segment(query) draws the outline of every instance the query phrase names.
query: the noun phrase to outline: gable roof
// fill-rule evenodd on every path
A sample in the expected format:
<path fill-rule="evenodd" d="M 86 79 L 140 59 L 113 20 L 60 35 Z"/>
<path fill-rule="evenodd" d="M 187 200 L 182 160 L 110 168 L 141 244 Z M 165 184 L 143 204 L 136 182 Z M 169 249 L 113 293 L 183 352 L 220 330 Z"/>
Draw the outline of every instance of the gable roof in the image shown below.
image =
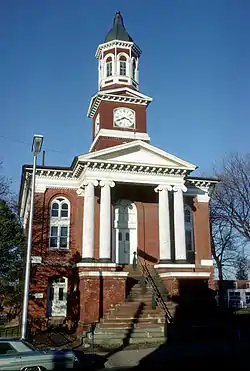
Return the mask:
<path fill-rule="evenodd" d="M 84 161 L 88 160 L 109 162 L 116 163 L 123 163 L 145 165 L 151 165 L 169 167 L 179 169 L 183 169 L 191 171 L 195 170 L 197 166 L 171 154 L 170 154 L 165 151 L 142 141 L 139 140 L 107 148 L 94 152 L 78 156 L 78 161 Z"/>

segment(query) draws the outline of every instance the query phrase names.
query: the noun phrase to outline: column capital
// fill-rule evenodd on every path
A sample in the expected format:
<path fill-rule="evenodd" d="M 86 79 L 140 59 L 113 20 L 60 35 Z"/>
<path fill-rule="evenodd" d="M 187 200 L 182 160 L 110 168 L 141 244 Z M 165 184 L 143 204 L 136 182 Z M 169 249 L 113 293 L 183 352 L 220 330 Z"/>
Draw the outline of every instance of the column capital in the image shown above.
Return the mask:
<path fill-rule="evenodd" d="M 109 187 L 113 188 L 115 186 L 115 182 L 114 181 L 106 180 L 101 180 L 99 183 L 101 187 L 109 186 Z"/>
<path fill-rule="evenodd" d="M 76 191 L 76 192 L 79 197 L 83 197 L 85 192 L 84 193 L 84 189 L 82 186 L 80 189 L 79 187 Z"/>
<path fill-rule="evenodd" d="M 174 185 L 173 187 L 173 191 L 176 192 L 180 191 L 185 192 L 187 191 L 187 187 L 184 185 Z"/>
<path fill-rule="evenodd" d="M 94 186 L 98 186 L 98 181 L 94 179 L 86 179 L 84 180 L 82 185 L 85 186 L 89 186 L 87 185 L 92 184 Z"/>
<path fill-rule="evenodd" d="M 155 188 L 154 191 L 157 192 L 164 191 L 162 190 L 172 191 L 173 187 L 171 185 L 167 184 L 162 184 L 164 185 L 160 185 Z"/>

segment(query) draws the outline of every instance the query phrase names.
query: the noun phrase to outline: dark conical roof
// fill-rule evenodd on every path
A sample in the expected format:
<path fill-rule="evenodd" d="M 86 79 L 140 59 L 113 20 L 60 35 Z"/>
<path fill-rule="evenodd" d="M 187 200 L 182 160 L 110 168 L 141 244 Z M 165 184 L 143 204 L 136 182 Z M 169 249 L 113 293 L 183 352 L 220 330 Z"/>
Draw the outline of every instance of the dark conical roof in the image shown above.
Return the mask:
<path fill-rule="evenodd" d="M 113 27 L 112 28 L 108 33 L 104 41 L 104 42 L 108 42 L 113 40 L 117 40 L 128 41 L 133 42 L 133 40 L 130 36 L 126 30 L 124 26 L 123 19 L 120 12 L 116 12 L 113 23 Z"/>

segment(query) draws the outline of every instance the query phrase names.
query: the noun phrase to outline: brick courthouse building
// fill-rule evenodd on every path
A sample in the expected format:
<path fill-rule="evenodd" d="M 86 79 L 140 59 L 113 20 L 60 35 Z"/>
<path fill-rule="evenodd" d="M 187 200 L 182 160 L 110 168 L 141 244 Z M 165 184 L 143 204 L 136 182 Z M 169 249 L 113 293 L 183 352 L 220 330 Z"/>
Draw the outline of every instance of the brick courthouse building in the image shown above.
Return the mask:
<path fill-rule="evenodd" d="M 151 145 L 146 123 L 147 107 L 153 99 L 139 91 L 139 59 L 141 51 L 126 31 L 119 11 L 115 16 L 114 22 L 103 43 L 98 46 L 96 53 L 98 61 L 98 91 L 91 99 L 87 115 L 92 121 L 93 138 L 89 152 L 75 157 L 70 167 L 48 166 L 38 166 L 37 170 L 35 194 L 35 208 L 33 232 L 31 295 L 29 303 L 29 315 L 34 318 L 57 318 L 73 317 L 83 324 L 97 321 L 113 305 L 125 301 L 129 288 L 128 284 L 134 257 L 139 255 L 155 268 L 170 293 L 177 293 L 180 280 L 203 281 L 213 280 L 213 264 L 211 258 L 208 203 L 210 191 L 216 181 L 189 175 L 196 169 L 195 165 Z M 28 224 L 32 165 L 23 165 L 20 193 L 20 214 L 24 221 L 24 229 Z"/>

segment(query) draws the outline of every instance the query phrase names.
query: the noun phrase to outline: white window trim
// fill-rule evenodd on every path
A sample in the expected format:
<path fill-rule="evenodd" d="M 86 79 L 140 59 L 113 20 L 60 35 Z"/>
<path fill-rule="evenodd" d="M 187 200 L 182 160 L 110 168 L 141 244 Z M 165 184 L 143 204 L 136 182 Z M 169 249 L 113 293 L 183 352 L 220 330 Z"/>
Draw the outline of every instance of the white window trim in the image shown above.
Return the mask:
<path fill-rule="evenodd" d="M 132 80 L 136 82 L 137 84 L 138 82 L 138 60 L 136 58 L 132 57 L 131 60 L 131 73 L 130 75 Z M 133 78 L 133 64 L 135 61 L 135 75 Z"/>
<path fill-rule="evenodd" d="M 114 60 L 114 55 L 110 53 L 106 55 L 103 60 L 103 65 L 101 71 L 102 71 L 101 76 L 102 74 L 102 79 L 107 79 L 112 77 L 113 76 L 114 76 L 115 69 L 113 68 L 115 67 Z M 111 58 L 112 60 L 112 74 L 109 76 L 107 76 L 107 62 L 106 62 L 108 58 Z"/>
<path fill-rule="evenodd" d="M 129 61 L 129 57 L 128 54 L 124 53 L 125 52 L 120 52 L 117 56 L 117 75 L 119 75 L 121 77 L 129 77 L 130 75 Z M 120 59 L 121 57 L 125 57 L 126 58 L 125 63 L 126 61 L 126 74 L 124 75 L 120 75 Z"/>
<path fill-rule="evenodd" d="M 49 250 L 55 250 L 64 251 L 69 250 L 69 246 L 70 226 L 70 203 L 68 199 L 64 197 L 59 196 L 52 200 L 50 204 L 50 218 L 49 239 Z M 60 235 L 61 227 L 67 227 L 67 247 L 63 248 L 60 247 Z M 58 227 L 57 242 L 57 247 L 50 247 L 51 231 L 51 227 Z M 65 202 L 68 206 L 68 216 L 66 217 L 61 217 L 61 205 Z M 56 201 L 59 205 L 58 213 L 59 215 L 58 217 L 52 216 L 52 206 Z M 58 201 L 58 199 L 62 199 L 62 201 Z"/>

